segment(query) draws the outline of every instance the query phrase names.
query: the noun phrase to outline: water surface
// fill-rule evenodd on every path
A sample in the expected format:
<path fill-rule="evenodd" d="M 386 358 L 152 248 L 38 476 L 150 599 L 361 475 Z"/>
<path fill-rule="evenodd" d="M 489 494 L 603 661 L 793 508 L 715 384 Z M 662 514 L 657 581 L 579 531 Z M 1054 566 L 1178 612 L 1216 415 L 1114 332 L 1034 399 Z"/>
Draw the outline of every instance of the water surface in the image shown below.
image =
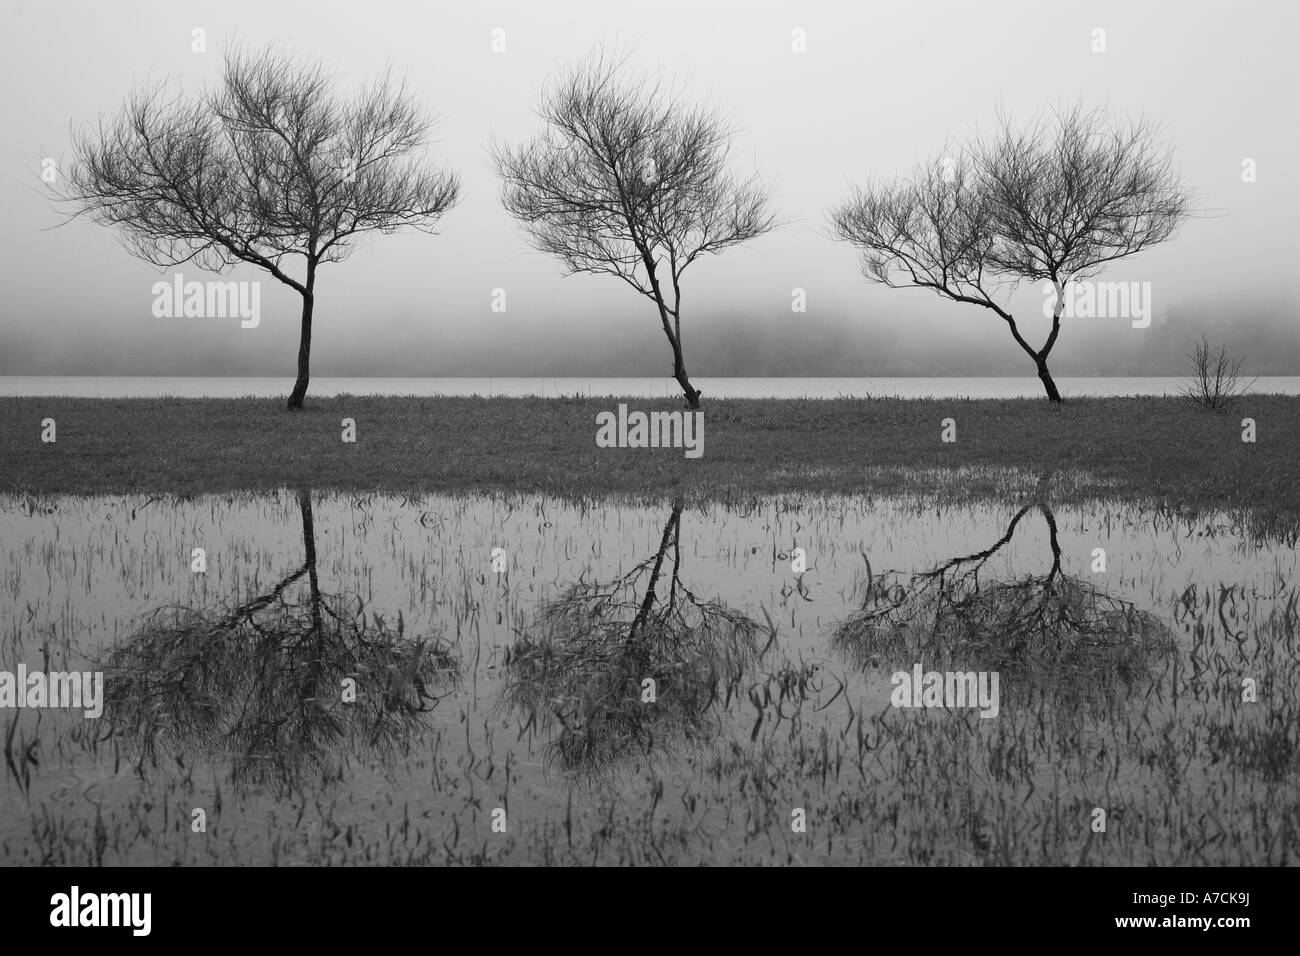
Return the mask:
<path fill-rule="evenodd" d="M 1295 542 L 1258 540 L 1227 516 L 1191 519 L 1102 502 L 1085 510 L 1020 502 L 952 508 L 907 499 L 801 498 L 758 500 L 743 508 L 587 503 L 539 497 L 362 497 L 287 490 L 273 496 L 0 498 L 0 668 L 102 669 L 108 682 L 104 717 L 90 721 L 71 711 L 0 710 L 7 747 L 0 801 L 0 860 L 7 863 L 732 862 L 1276 863 L 1295 850 L 1297 774 Z M 927 670 L 1000 672 L 1000 712 L 891 707 L 892 675 L 920 664 Z M 1242 678 L 1258 681 L 1259 703 L 1242 703 Z M 1111 815 L 1105 835 L 1090 830 L 1095 807 Z M 808 815 L 807 834 L 790 830 L 796 807 Z M 193 548 L 205 549 L 206 572 L 192 572 Z M 207 814 L 208 832 L 192 831 L 194 809 Z M 506 833 L 491 830 L 495 809 L 505 810 Z M 794 548 L 803 549 L 807 572 L 793 572 Z"/>

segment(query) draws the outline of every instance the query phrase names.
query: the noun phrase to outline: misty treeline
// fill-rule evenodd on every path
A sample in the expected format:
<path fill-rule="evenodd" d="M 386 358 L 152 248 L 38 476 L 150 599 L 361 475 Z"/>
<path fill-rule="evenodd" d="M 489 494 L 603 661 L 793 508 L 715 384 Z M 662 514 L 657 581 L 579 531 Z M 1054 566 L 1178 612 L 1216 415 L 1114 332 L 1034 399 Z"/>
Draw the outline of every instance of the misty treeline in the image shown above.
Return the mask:
<path fill-rule="evenodd" d="M 692 339 L 693 374 L 708 378 L 831 377 L 1021 377 L 1026 373 L 1024 357 L 991 341 L 987 324 L 977 321 L 953 327 L 942 318 L 918 317 L 902 323 L 884 301 L 878 309 L 860 314 L 823 309 L 792 315 L 788 305 L 761 312 L 711 309 L 700 317 L 699 330 Z M 1154 320 L 1152 334 L 1131 333 L 1128 320 L 1099 319 L 1080 322 L 1053 352 L 1055 374 L 1068 377 L 1180 377 L 1189 371 L 1188 355 L 1202 334 L 1214 342 L 1229 342 L 1255 375 L 1290 376 L 1300 364 L 1300 343 L 1292 314 L 1283 302 L 1234 299 L 1174 306 Z M 453 354 L 393 360 L 378 355 L 366 360 L 349 358 L 348 375 L 455 376 L 461 363 L 473 365 L 476 375 L 498 377 L 653 377 L 662 374 L 662 357 L 652 351 L 662 336 L 650 323 L 636 323 L 616 338 L 606 335 L 610 321 L 575 318 L 560 334 L 540 326 L 534 319 L 500 317 L 500 336 L 491 344 L 464 339 Z M 194 374 L 212 374 L 196 366 Z"/>
<path fill-rule="evenodd" d="M 820 306 L 795 315 L 787 305 L 756 311 L 711 307 L 696 314 L 697 331 L 691 339 L 692 375 L 706 378 L 767 377 L 1023 377 L 1026 370 L 1024 357 L 990 334 L 986 321 L 953 325 L 941 315 L 901 318 L 892 308 L 894 297 L 883 297 L 873 307 L 857 313 Z M 330 341 L 330 356 L 315 372 L 325 376 L 545 378 L 549 390 L 551 378 L 627 377 L 656 378 L 664 374 L 663 333 L 630 295 L 622 309 L 610 314 L 586 301 L 582 307 L 553 303 L 553 311 L 514 310 L 493 316 L 493 335 L 484 338 L 474 326 L 437 331 L 426 326 L 413 338 L 416 312 L 387 313 Z M 1078 321 L 1053 352 L 1053 372 L 1060 377 L 1182 377 L 1190 372 L 1189 356 L 1202 333 L 1213 343 L 1228 343 L 1253 376 L 1291 376 L 1300 364 L 1300 343 L 1292 310 L 1284 301 L 1225 295 L 1158 310 L 1150 330 L 1130 333 L 1128 319 Z M 251 353 L 237 348 L 240 336 L 225 336 L 219 323 L 195 326 L 195 339 L 161 338 L 143 355 L 132 338 L 111 335 L 117 324 L 148 321 L 115 310 L 93 329 L 53 353 L 45 346 L 40 326 L 14 329 L 0 355 L 0 375 L 78 374 L 148 376 L 163 368 L 175 376 L 221 376 L 237 365 L 241 375 L 272 378 L 283 371 L 284 355 L 271 345 Z M 288 329 L 265 326 L 268 343 L 289 348 Z M 366 346 L 376 342 L 402 342 L 400 351 Z"/>
<path fill-rule="evenodd" d="M 189 262 L 218 273 L 243 263 L 257 266 L 299 294 L 301 306 L 297 378 L 287 406 L 300 409 L 308 388 L 317 269 L 346 258 L 358 239 L 410 227 L 431 233 L 461 197 L 457 175 L 430 165 L 424 155 L 433 123 L 405 84 L 386 74 L 348 98 L 321 67 L 269 49 L 229 52 L 217 87 L 190 98 L 163 84 L 132 94 L 117 116 L 76 134 L 73 165 L 54 193 L 74 211 L 117 229 L 130 252 L 162 268 Z M 1001 116 L 995 133 L 945 148 L 905 178 L 869 181 L 830 213 L 831 234 L 861 251 L 864 276 L 887 286 L 919 288 L 988 311 L 1032 361 L 1049 399 L 1061 401 L 1047 364 L 1066 316 L 1064 288 L 1175 235 L 1192 202 L 1153 124 L 1121 121 L 1077 105 L 1053 111 L 1023 129 Z M 701 395 L 688 374 L 683 323 L 685 275 L 692 263 L 761 237 L 779 226 L 769 187 L 757 174 L 740 175 L 730 162 L 735 133 L 726 115 L 651 77 L 630 75 L 626 57 L 598 51 L 544 87 L 539 102 L 540 130 L 526 142 L 491 146 L 503 204 L 535 248 L 558 259 L 566 273 L 605 274 L 628 285 L 669 344 L 672 374 L 690 408 L 700 408 Z M 1007 304 L 1019 283 L 1045 284 L 1057 292 L 1049 334 L 1032 344 Z M 727 339 L 743 355 L 765 343 L 759 329 L 746 326 Z M 712 374 L 744 374 L 749 362 L 736 357 L 708 368 Z M 828 359 L 843 354 L 842 343 L 803 343 Z M 872 374 L 870 366 L 842 374 Z"/>

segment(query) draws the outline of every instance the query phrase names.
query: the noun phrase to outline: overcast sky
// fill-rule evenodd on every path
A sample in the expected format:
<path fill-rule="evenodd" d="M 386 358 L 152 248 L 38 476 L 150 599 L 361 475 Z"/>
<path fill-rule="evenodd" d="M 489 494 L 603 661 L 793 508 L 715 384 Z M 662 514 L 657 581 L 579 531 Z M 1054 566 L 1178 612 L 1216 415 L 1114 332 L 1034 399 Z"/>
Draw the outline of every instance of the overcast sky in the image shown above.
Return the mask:
<path fill-rule="evenodd" d="M 63 227 L 38 178 L 42 157 L 69 158 L 69 128 L 115 112 L 132 88 L 171 75 L 191 91 L 216 80 L 225 46 L 276 42 L 293 54 L 323 58 L 347 87 L 393 63 L 439 121 L 429 157 L 460 172 L 464 196 L 434 237 L 414 232 L 374 237 L 345 262 L 324 266 L 318 279 L 313 374 L 668 374 L 669 354 L 649 304 L 610 276 L 563 276 L 559 263 L 532 249 L 502 209 L 487 150 L 494 137 L 515 142 L 537 131 L 536 98 L 545 78 L 589 53 L 597 43 L 635 45 L 634 68 L 660 73 L 730 114 L 737 128 L 736 169 L 761 172 L 771 184 L 782 230 L 692 266 L 684 282 L 683 328 L 689 369 L 696 375 L 730 374 L 726 340 L 751 322 L 776 344 L 816 335 L 824 366 L 787 371 L 846 374 L 843 355 L 871 354 L 875 342 L 913 375 L 931 347 L 945 374 L 987 372 L 990 355 L 1023 374 L 1033 373 L 992 314 L 920 291 L 883 289 L 862 279 L 854 251 L 828 238 L 824 215 L 855 182 L 901 173 L 954 137 L 991 125 L 998 107 L 1027 120 L 1051 104 L 1077 99 L 1160 121 L 1201 210 L 1173 241 L 1110 268 L 1107 279 L 1151 282 L 1157 322 L 1141 331 L 1123 320 L 1089 320 L 1088 330 L 1065 328 L 1058 350 L 1067 361 L 1088 340 L 1101 366 L 1126 355 L 1183 352 L 1169 317 L 1196 314 L 1296 333 L 1294 224 L 1300 205 L 1300 162 L 1295 121 L 1297 6 L 1294 2 L 962 2 L 636 3 L 515 0 L 509 3 L 266 2 L 4 2 L 0 46 L 3 82 L 3 304 L 0 314 L 0 374 L 291 374 L 298 333 L 298 298 L 250 266 L 232 277 L 262 280 L 262 325 L 241 330 L 238 321 L 158 319 L 150 312 L 157 269 L 131 257 L 111 230 L 82 220 Z M 1042 294 L 1029 288 L 1014 302 L 1021 317 L 1039 316 Z M 789 311 L 794 288 L 806 289 L 808 314 Z M 506 289 L 507 313 L 490 311 L 493 288 Z M 207 53 L 191 52 L 194 28 L 207 30 Z M 491 52 L 493 28 L 505 30 L 506 52 Z M 1257 163 L 1257 182 L 1242 182 L 1242 160 Z M 779 351 L 766 359 L 766 374 L 785 372 Z M 806 53 L 791 51 L 794 29 L 806 31 Z M 1045 322 L 1027 318 L 1031 341 L 1041 341 Z M 1096 28 L 1105 30 L 1105 53 L 1092 52 Z M 214 278 L 185 266 L 186 279 Z M 693 361 L 692 342 L 708 343 Z"/>

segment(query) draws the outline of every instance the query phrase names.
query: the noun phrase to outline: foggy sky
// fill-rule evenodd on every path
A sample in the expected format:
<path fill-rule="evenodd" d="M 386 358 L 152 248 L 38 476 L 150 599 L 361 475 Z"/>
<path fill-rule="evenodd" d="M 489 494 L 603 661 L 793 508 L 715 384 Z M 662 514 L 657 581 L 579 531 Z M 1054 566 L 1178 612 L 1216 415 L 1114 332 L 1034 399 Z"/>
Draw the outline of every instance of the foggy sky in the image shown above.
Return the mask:
<path fill-rule="evenodd" d="M 598 44 L 635 44 L 632 68 L 659 73 L 728 113 L 738 129 L 733 156 L 737 172 L 759 171 L 771 185 L 781 230 L 690 267 L 683 281 L 683 339 L 692 375 L 1032 374 L 1032 369 L 993 314 L 918 290 L 887 289 L 862 278 L 854 250 L 829 238 L 825 213 L 856 183 L 901 174 L 952 139 L 992 126 L 998 106 L 1022 121 L 1075 99 L 1160 121 L 1199 209 L 1175 239 L 1107 269 L 1101 279 L 1152 283 L 1155 322 L 1141 330 L 1122 319 L 1067 320 L 1052 363 L 1060 374 L 1177 374 L 1193 330 L 1208 328 L 1249 356 L 1254 374 L 1300 374 L 1291 228 L 1300 210 L 1293 45 L 1300 16 L 1291 2 L 750 3 L 656 2 L 365 3 L 5 2 L 0 44 L 5 126 L 0 374 L 291 375 L 297 342 L 299 299 L 251 265 L 225 277 L 261 281 L 261 325 L 243 330 L 237 320 L 155 319 L 151 288 L 165 273 L 127 254 L 113 231 L 84 220 L 63 226 L 37 175 L 43 156 L 69 161 L 69 128 L 115 113 L 133 87 L 172 75 L 190 92 L 216 80 L 225 46 L 277 43 L 288 53 L 322 57 L 348 88 L 393 63 L 438 121 L 427 156 L 462 175 L 462 202 L 443 219 L 435 237 L 413 231 L 374 237 L 318 275 L 312 370 L 314 375 L 668 375 L 670 354 L 650 303 L 610 276 L 563 276 L 559 262 L 533 250 L 502 208 L 487 149 L 494 138 L 517 143 L 540 129 L 534 109 L 541 84 Z M 1040 291 L 1030 285 L 1010 301 L 1031 344 L 1047 334 Z M 207 30 L 207 53 L 189 50 L 194 27 Z M 807 290 L 807 314 L 789 310 L 794 288 Z M 1107 52 L 1090 52 L 1093 28 L 1106 30 Z M 807 31 L 807 53 L 790 51 L 794 28 Z M 1240 181 L 1245 157 L 1257 161 L 1258 182 Z M 507 52 L 491 53 L 492 29 L 505 29 Z M 506 314 L 490 311 L 495 288 L 506 290 Z M 217 278 L 188 265 L 180 269 L 187 280 Z"/>

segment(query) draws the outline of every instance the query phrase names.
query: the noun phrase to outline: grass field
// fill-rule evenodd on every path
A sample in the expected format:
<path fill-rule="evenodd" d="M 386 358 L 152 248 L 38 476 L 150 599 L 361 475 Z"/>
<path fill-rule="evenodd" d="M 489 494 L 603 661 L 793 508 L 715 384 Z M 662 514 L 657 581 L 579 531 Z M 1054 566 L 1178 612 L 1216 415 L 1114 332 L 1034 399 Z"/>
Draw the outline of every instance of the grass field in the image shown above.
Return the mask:
<path fill-rule="evenodd" d="M 944 493 L 960 499 L 1026 493 L 1065 502 L 1104 496 L 1202 509 L 1252 507 L 1283 515 L 1300 515 L 1300 397 L 1248 396 L 1229 414 L 1210 413 L 1177 398 L 1083 398 L 1055 407 L 1042 400 L 719 400 L 706 402 L 704 456 L 688 461 L 680 449 L 597 449 L 595 416 L 625 400 L 631 410 L 678 409 L 672 400 L 340 397 L 310 400 L 304 412 L 287 413 L 278 399 L 146 399 L 0 398 L 0 490 L 38 494 L 121 493 L 190 494 L 289 487 L 400 492 L 504 491 L 649 497 L 680 493 L 703 499 L 730 500 L 770 493 Z M 356 420 L 356 443 L 341 441 L 343 418 Z M 945 418 L 956 420 L 956 443 L 940 441 Z M 56 420 L 56 442 L 42 443 L 42 420 Z M 1256 421 L 1257 441 L 1242 442 L 1244 417 Z"/>

